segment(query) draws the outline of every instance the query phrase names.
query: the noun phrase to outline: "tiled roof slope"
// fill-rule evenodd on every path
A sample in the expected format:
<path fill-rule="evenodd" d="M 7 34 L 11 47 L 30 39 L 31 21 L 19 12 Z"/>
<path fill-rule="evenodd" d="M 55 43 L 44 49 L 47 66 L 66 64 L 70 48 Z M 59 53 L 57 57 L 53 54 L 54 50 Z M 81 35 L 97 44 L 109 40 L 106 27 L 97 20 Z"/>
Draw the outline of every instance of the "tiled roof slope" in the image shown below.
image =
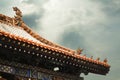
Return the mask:
<path fill-rule="evenodd" d="M 99 61 L 99 59 L 95 60 L 91 58 L 87 58 L 86 56 L 82 56 L 79 54 L 77 54 L 75 50 L 69 49 L 58 45 L 47 40 L 43 38 L 31 29 L 23 22 L 19 25 L 13 24 L 17 21 L 16 20 L 15 18 L 11 18 L 2 14 L 0 14 L 0 36 L 4 35 L 4 36 L 14 39 L 28 43 L 34 45 L 41 47 L 47 48 L 47 49 L 58 52 L 62 54 L 68 55 L 78 59 L 80 59 L 91 62 L 92 63 L 101 65 L 107 68 L 110 68 L 110 65 L 108 64 L 106 59 L 103 61 Z"/>

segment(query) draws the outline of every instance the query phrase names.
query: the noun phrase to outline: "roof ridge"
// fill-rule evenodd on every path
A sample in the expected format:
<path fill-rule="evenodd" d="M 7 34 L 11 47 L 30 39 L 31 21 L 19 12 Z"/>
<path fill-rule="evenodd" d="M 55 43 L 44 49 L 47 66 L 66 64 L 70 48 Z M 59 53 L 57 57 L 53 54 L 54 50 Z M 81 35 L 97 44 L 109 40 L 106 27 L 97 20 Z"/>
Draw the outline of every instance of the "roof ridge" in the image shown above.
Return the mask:
<path fill-rule="evenodd" d="M 32 29 L 27 26 L 21 18 L 21 15 L 20 18 L 21 19 L 17 19 L 15 18 L 19 18 L 19 15 L 16 15 L 16 16 L 12 18 L 4 15 L 2 14 L 0 14 L 0 23 L 1 23 L 15 27 L 16 25 L 16 27 L 20 27 L 26 32 L 34 38 L 41 42 L 41 43 L 38 44 L 38 43 L 32 40 L 30 40 L 26 38 L 12 34 L 10 34 L 7 32 L 0 30 L 0 35 L 3 35 L 4 33 L 4 35 L 14 39 L 29 43 L 33 45 L 40 46 L 44 47 L 45 48 L 51 49 L 52 51 L 52 49 L 57 52 L 60 52 L 64 54 L 72 56 L 76 58 L 81 58 L 81 59 L 96 63 L 96 64 L 100 64 L 105 65 L 109 67 L 109 65 L 108 64 L 98 60 L 94 60 L 90 58 L 85 57 L 87 56 L 82 56 L 78 54 L 76 54 L 76 51 L 71 49 L 67 48 L 64 47 L 54 43 L 42 37 L 37 33 L 32 30 Z"/>
<path fill-rule="evenodd" d="M 19 26 L 17 23 L 17 25 L 14 23 L 19 22 L 19 19 L 17 22 L 15 18 L 13 18 L 6 16 L 2 14 L 0 14 L 0 22 L 8 25 L 16 27 L 14 26 L 19 27 L 21 27 L 22 28 L 33 37 L 40 41 L 41 42 L 45 44 L 50 46 L 59 48 L 60 49 L 67 50 L 69 52 L 75 53 L 75 50 L 74 50 L 67 48 L 64 47 L 58 44 L 52 42 L 42 37 L 37 33 L 34 31 L 23 22 L 25 21 L 21 21 L 20 22 Z"/>
<path fill-rule="evenodd" d="M 20 26 L 33 37 L 47 45 L 59 48 L 60 49 L 67 50 L 67 51 L 75 53 L 75 51 L 71 49 L 67 48 L 64 47 L 58 44 L 52 42 L 44 38 L 30 28 L 24 23 L 23 22 L 24 26 Z"/>
<path fill-rule="evenodd" d="M 28 43 L 29 44 L 35 45 L 36 46 L 43 47 L 48 49 L 53 50 L 57 52 L 61 52 L 63 54 L 75 57 L 75 58 L 80 59 L 87 61 L 89 61 L 96 64 L 102 65 L 106 67 L 110 67 L 110 65 L 108 63 L 97 60 L 95 60 L 91 58 L 85 57 L 87 56 L 82 56 L 77 54 L 73 54 L 70 52 L 65 51 L 67 50 L 61 50 L 57 48 L 49 46 L 50 45 L 43 44 L 36 42 L 35 42 L 32 40 L 30 40 L 26 38 L 20 36 L 14 35 L 16 34 L 11 34 L 8 32 L 7 32 L 0 30 L 0 36 L 4 35 L 5 37 L 9 37 L 9 38 L 17 40 Z"/>

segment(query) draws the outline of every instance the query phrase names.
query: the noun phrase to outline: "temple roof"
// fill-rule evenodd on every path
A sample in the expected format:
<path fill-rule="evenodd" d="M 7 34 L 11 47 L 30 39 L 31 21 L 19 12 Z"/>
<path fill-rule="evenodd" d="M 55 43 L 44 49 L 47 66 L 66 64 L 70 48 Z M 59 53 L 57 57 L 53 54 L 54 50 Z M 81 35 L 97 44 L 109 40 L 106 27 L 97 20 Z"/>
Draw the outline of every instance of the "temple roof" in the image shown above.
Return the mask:
<path fill-rule="evenodd" d="M 63 55 L 72 57 L 73 58 L 78 60 L 82 60 L 88 62 L 92 63 L 90 64 L 95 64 L 99 66 L 102 66 L 107 69 L 108 67 L 108 69 L 104 74 L 108 73 L 110 66 L 107 62 L 106 58 L 104 61 L 100 61 L 99 58 L 95 60 L 91 58 L 89 58 L 85 56 L 80 55 L 79 52 L 80 54 L 82 50 L 78 50 L 78 51 L 67 48 L 64 47 L 49 41 L 45 39 L 31 29 L 21 20 L 22 15 L 20 18 L 21 19 L 16 19 L 16 16 L 15 18 L 11 18 L 2 14 L 0 14 L 0 36 L 8 37 L 8 38 L 23 42 L 33 45 L 34 45 L 41 48 L 48 49 L 50 51 L 54 51 L 58 53 Z M 22 23 L 19 24 L 15 24 L 19 22 L 20 22 Z M 80 66 L 76 64 L 78 63 L 76 63 L 73 65 Z M 17 17 L 20 15 L 16 14 Z M 102 72 L 98 73 L 101 74 L 102 74 Z"/>
<path fill-rule="evenodd" d="M 41 43 L 42 45 L 42 42 L 41 42 L 35 38 L 33 37 L 22 28 L 21 27 L 11 26 L 4 24 L 0 24 L 0 30 L 6 32 L 8 32 L 10 34 L 24 38 L 31 40 L 37 43 Z"/>

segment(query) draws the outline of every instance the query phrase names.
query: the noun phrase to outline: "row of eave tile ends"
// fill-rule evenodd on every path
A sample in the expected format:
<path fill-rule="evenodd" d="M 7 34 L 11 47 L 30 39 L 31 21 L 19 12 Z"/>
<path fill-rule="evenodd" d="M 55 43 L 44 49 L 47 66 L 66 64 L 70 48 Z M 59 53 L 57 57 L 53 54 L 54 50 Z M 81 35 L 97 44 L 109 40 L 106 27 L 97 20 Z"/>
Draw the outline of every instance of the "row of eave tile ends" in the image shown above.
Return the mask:
<path fill-rule="evenodd" d="M 52 50 L 58 52 L 68 55 L 75 57 L 80 58 L 84 60 L 85 60 L 99 64 L 104 65 L 108 67 L 110 67 L 110 66 L 107 62 L 106 60 L 106 62 L 104 61 L 102 62 L 98 60 L 94 60 L 91 58 L 87 58 L 86 56 L 82 56 L 78 54 L 77 55 L 75 50 L 70 50 L 72 49 L 66 48 L 51 42 L 45 39 L 40 36 L 38 35 L 40 34 L 38 34 L 31 29 L 23 22 L 24 25 L 20 26 L 19 27 L 23 28 L 23 29 L 33 37 L 40 41 L 41 42 L 43 42 L 43 44 L 38 43 L 23 37 L 17 36 L 13 34 L 9 34 L 15 36 L 20 39 L 20 40 L 24 42 L 24 40 L 28 40 L 26 42 L 30 44 L 38 46 L 39 45 L 41 47 L 47 48 Z M 18 26 L 14 26 L 16 25 L 9 23 L 11 22 L 7 22 L 2 20 L 2 22 L 0 19 L 0 23 L 3 23 L 11 26 L 11 25 L 15 27 L 18 27 Z M 11 18 L 7 16 L 1 14 L 1 15 L 6 17 L 8 19 L 12 19 L 12 20 L 15 18 Z"/>
<path fill-rule="evenodd" d="M 39 43 L 33 41 L 19 36 L 13 35 L 15 34 L 11 34 L 7 32 L 5 32 L 0 30 L 0 35 L 3 35 L 12 39 L 13 39 L 24 42 L 30 44 L 35 45 L 35 46 L 44 48 L 50 50 L 61 53 L 67 55 L 80 59 L 88 61 L 94 63 L 106 66 L 106 67 L 110 67 L 107 63 L 96 60 L 90 59 L 92 58 L 87 58 L 86 56 L 82 56 L 75 53 L 75 51 L 70 52 L 57 48 L 47 45 L 46 45 Z"/>
<path fill-rule="evenodd" d="M 84 60 L 98 64 L 103 65 L 107 67 L 111 67 L 110 66 L 107 62 L 103 62 L 98 60 L 95 60 L 91 58 L 87 58 L 86 56 L 83 56 L 75 53 L 77 52 L 74 50 L 69 49 L 58 45 L 51 42 L 41 37 L 44 41 L 45 40 L 54 45 L 56 46 L 46 45 L 45 43 L 43 44 L 36 42 L 35 42 L 32 40 L 30 40 L 26 38 L 18 36 L 14 34 L 11 34 L 11 33 L 0 30 L 0 35 L 3 35 L 12 39 L 18 40 L 24 42 L 28 43 L 29 44 L 36 45 L 34 46 L 42 47 L 46 49 L 54 51 L 65 54 L 66 55 L 72 56 L 76 58 Z M 37 39 L 38 39 L 39 36 L 40 38 L 40 36 L 28 27 L 27 26 L 26 24 L 25 26 L 21 26 L 22 28 L 32 36 Z M 3 22 L 5 21 L 1 22 L 0 23 L 10 25 L 11 27 L 11 24 L 5 23 Z M 13 26 L 18 27 L 18 26 L 13 25 Z"/>

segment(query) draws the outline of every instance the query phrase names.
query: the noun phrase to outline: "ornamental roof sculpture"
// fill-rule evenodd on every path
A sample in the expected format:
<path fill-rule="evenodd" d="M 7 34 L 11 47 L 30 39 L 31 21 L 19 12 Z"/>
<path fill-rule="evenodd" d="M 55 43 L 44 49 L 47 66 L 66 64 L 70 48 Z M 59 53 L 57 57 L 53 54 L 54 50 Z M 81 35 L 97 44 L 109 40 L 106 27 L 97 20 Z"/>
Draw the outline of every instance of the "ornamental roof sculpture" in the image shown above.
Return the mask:
<path fill-rule="evenodd" d="M 13 9 L 15 12 L 16 16 L 14 16 L 15 20 L 15 23 L 12 23 L 19 26 L 21 26 L 22 22 L 23 22 L 22 19 L 22 13 L 17 7 L 13 7 Z"/>
<path fill-rule="evenodd" d="M 43 57 L 43 55 L 45 59 L 49 59 L 50 60 L 57 65 L 61 65 L 61 66 L 65 65 L 69 65 L 67 67 L 71 66 L 75 68 L 78 73 L 92 73 L 106 75 L 109 71 L 110 66 L 107 62 L 107 59 L 103 60 L 105 61 L 100 61 L 100 58 L 98 58 L 95 60 L 94 61 L 93 56 L 90 58 L 89 58 L 85 56 L 79 55 L 82 53 L 83 49 L 74 50 L 67 48 L 64 47 L 57 44 L 51 42 L 45 39 L 31 29 L 26 25 L 22 19 L 22 13 L 17 7 L 13 7 L 14 12 L 15 10 L 16 16 L 15 14 L 14 18 L 9 17 L 2 14 L 0 14 L 0 40 L 4 42 L 5 41 L 6 43 L 4 46 L 4 48 L 9 47 L 6 44 L 11 42 L 13 41 L 12 40 L 17 42 L 12 42 L 17 44 L 16 45 L 26 48 L 22 51 L 29 54 L 38 56 L 39 57 Z M 12 46 L 8 48 L 12 49 L 11 47 L 14 47 L 14 51 L 15 50 L 21 51 L 21 49 L 17 47 Z M 0 46 L 4 45 L 2 43 L 1 42 Z"/>

